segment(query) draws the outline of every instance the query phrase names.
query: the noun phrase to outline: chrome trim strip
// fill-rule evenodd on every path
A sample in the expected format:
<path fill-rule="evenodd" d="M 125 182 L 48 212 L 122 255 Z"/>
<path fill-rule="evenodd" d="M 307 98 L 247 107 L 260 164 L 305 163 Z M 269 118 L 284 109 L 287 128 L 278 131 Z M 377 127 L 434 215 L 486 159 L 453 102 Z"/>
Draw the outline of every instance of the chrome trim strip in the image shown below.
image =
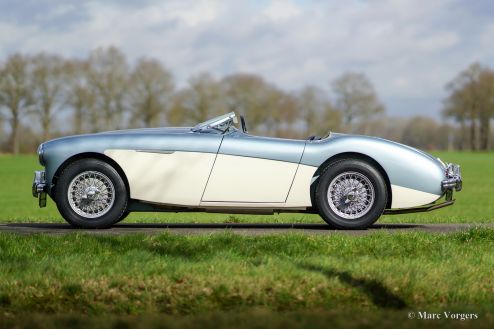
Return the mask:
<path fill-rule="evenodd" d="M 167 154 L 171 154 L 175 153 L 175 151 L 161 150 L 150 150 L 143 149 L 139 150 L 136 150 L 136 152 L 150 153 Z"/>

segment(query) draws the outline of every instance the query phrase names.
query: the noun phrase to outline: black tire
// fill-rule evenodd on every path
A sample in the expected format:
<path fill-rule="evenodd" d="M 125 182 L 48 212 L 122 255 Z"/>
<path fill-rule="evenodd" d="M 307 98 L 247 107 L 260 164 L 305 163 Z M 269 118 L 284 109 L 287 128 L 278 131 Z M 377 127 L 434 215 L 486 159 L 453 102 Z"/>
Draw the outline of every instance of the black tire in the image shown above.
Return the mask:
<path fill-rule="evenodd" d="M 110 227 L 122 218 L 127 209 L 128 195 L 125 183 L 118 173 L 112 166 L 105 162 L 97 159 L 81 159 L 72 163 L 64 169 L 59 178 L 55 190 L 55 200 L 59 211 L 66 221 L 75 227 L 91 229 L 106 228 Z M 88 218 L 76 212 L 70 204 L 68 195 L 71 182 L 80 174 L 88 171 L 98 173 L 108 178 L 113 186 L 113 203 L 99 216 L 92 218 Z"/>
<path fill-rule="evenodd" d="M 126 218 L 127 218 L 130 213 L 129 211 L 125 211 L 121 216 L 115 223 L 115 224 L 120 222 L 124 220 Z"/>
<path fill-rule="evenodd" d="M 387 203 L 387 193 L 386 182 L 378 170 L 368 162 L 356 159 L 341 159 L 329 164 L 323 171 L 319 179 L 319 182 L 316 188 L 315 199 L 318 211 L 321 216 L 331 227 L 339 229 L 365 229 L 372 225 L 382 215 Z M 373 202 L 368 201 L 369 205 L 364 208 L 363 215 L 355 214 L 356 218 L 345 218 L 330 207 L 328 193 L 329 186 L 335 178 L 338 181 L 337 177 L 344 177 L 345 173 L 349 174 L 356 173 L 360 179 L 364 179 L 372 185 L 374 196 Z M 344 215 L 347 215 L 340 208 L 336 208 Z M 335 209 L 335 202 L 332 202 Z"/>

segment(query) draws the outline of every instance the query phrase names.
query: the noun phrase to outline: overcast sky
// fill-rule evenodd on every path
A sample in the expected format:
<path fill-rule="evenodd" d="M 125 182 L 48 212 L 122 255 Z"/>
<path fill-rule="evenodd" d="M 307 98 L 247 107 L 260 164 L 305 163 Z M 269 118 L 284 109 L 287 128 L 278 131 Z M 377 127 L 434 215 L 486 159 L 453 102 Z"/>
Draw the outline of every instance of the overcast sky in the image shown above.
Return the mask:
<path fill-rule="evenodd" d="M 256 73 L 288 90 L 294 90 L 308 83 L 329 89 L 329 82 L 345 71 L 362 71 L 370 77 L 390 114 L 408 116 L 419 114 L 439 117 L 443 99 L 446 95 L 444 85 L 474 60 L 494 67 L 494 1 L 413 0 L 395 1 L 196 1 L 82 1 L 26 0 L 22 1 L 0 0 L 0 59 L 14 52 L 32 53 L 42 51 L 82 57 L 95 47 L 114 45 L 120 47 L 132 62 L 142 56 L 157 57 L 173 72 L 178 85 L 184 85 L 188 77 L 206 70 L 218 77 L 233 72 L 247 72 Z"/>

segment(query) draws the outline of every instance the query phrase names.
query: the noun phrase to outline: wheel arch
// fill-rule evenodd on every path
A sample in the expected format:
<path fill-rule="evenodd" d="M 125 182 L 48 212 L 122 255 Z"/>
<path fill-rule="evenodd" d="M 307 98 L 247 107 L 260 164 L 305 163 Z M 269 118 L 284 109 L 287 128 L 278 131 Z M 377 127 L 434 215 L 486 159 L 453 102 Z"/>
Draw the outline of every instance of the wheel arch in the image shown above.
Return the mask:
<path fill-rule="evenodd" d="M 86 152 L 82 153 L 79 153 L 72 156 L 65 160 L 57 169 L 53 177 L 52 182 L 53 187 L 51 192 L 54 196 L 57 183 L 58 179 L 60 175 L 63 171 L 66 168 L 72 163 L 79 160 L 84 159 L 97 159 L 103 161 L 107 163 L 115 169 L 123 180 L 126 187 L 127 192 L 127 196 L 130 200 L 130 186 L 127 178 L 123 170 L 118 163 L 109 157 L 103 154 L 95 152 Z"/>
<path fill-rule="evenodd" d="M 392 195 L 391 184 L 388 175 L 382 166 L 373 158 L 369 156 L 362 153 L 354 152 L 342 152 L 344 153 L 339 153 L 332 156 L 327 159 L 318 167 L 313 176 L 313 179 L 316 178 L 315 183 L 317 184 L 311 184 L 310 195 L 313 208 L 316 205 L 315 200 L 315 192 L 319 181 L 318 179 L 324 169 L 331 163 L 338 160 L 345 159 L 356 159 L 361 160 L 367 162 L 376 168 L 384 178 L 386 185 L 387 194 L 388 196 L 386 205 L 386 209 L 391 208 L 392 200 Z"/>

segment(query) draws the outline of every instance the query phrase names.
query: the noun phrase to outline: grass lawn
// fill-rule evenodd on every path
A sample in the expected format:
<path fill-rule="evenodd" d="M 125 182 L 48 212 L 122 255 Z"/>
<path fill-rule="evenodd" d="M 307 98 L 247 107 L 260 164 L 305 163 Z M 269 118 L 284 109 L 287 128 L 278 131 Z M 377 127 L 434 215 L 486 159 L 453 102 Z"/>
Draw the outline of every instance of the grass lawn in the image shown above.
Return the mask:
<path fill-rule="evenodd" d="M 420 325 L 435 328 L 494 327 L 494 229 L 472 229 L 466 232 L 450 234 L 437 234 L 414 232 L 390 234 L 382 231 L 358 237 L 339 234 L 310 236 L 298 232 L 267 236 L 240 236 L 228 231 L 212 234 L 181 236 L 166 233 L 152 236 L 140 235 L 116 236 L 73 234 L 59 236 L 38 234 L 26 236 L 0 233 L 0 328 L 74 327 L 83 328 L 170 328 L 202 326 L 207 328 L 288 327 L 347 327 L 413 328 Z M 457 194 L 457 205 L 430 213 L 383 217 L 379 222 L 439 223 L 485 223 L 493 221 L 494 153 L 437 153 L 443 160 L 462 164 L 465 190 Z M 0 222 L 64 222 L 50 199 L 47 208 L 39 209 L 30 191 L 33 170 L 39 167 L 34 156 L 0 156 Z M 129 216 L 128 222 L 322 222 L 318 215 L 286 214 L 271 216 L 254 216 L 188 213 L 184 214 L 141 213 Z M 461 313 L 475 313 L 478 320 L 448 320 L 442 312 Z M 442 320 L 419 320 L 417 312 L 442 313 Z M 408 319 L 409 312 L 414 312 L 416 319 Z"/>
<path fill-rule="evenodd" d="M 413 322 L 406 317 L 410 311 L 475 313 L 479 318 L 476 322 L 492 321 L 494 278 L 491 273 L 494 266 L 494 229 L 472 229 L 451 235 L 419 233 L 390 234 L 382 232 L 356 238 L 344 235 L 318 236 L 291 234 L 257 237 L 240 236 L 231 233 L 191 236 L 164 234 L 156 236 L 135 235 L 119 236 L 100 236 L 76 234 L 57 236 L 0 234 L 0 312 L 6 321 L 10 318 L 24 318 L 26 313 L 45 314 L 51 322 L 54 314 L 75 314 L 92 318 L 110 315 L 123 317 L 153 314 L 167 315 L 173 318 L 198 317 L 217 312 L 229 322 L 227 314 L 248 318 L 248 314 L 259 312 L 270 321 L 282 322 L 286 313 L 307 322 L 330 316 L 345 321 L 340 313 L 348 315 L 354 312 L 346 321 L 360 323 L 362 314 L 370 314 L 381 323 L 389 316 L 396 322 Z"/>
<path fill-rule="evenodd" d="M 438 152 L 434 155 L 441 157 L 445 161 L 461 164 L 464 181 L 464 190 L 454 195 L 458 202 L 453 206 L 427 213 L 386 216 L 382 217 L 379 222 L 394 223 L 479 223 L 492 222 L 494 215 L 494 202 L 492 202 L 492 194 L 494 183 L 494 153 L 480 153 Z M 35 169 L 40 167 L 35 156 L 11 156 L 5 155 L 0 157 L 0 218 L 0 222 L 63 222 L 52 200 L 48 200 L 48 208 L 38 209 L 36 200 L 31 196 L 32 173 Z M 192 213 L 137 213 L 129 216 L 124 222 L 192 222 L 258 222 L 281 223 L 323 223 L 322 219 L 317 215 L 296 214 L 262 215 L 236 215 Z"/>

